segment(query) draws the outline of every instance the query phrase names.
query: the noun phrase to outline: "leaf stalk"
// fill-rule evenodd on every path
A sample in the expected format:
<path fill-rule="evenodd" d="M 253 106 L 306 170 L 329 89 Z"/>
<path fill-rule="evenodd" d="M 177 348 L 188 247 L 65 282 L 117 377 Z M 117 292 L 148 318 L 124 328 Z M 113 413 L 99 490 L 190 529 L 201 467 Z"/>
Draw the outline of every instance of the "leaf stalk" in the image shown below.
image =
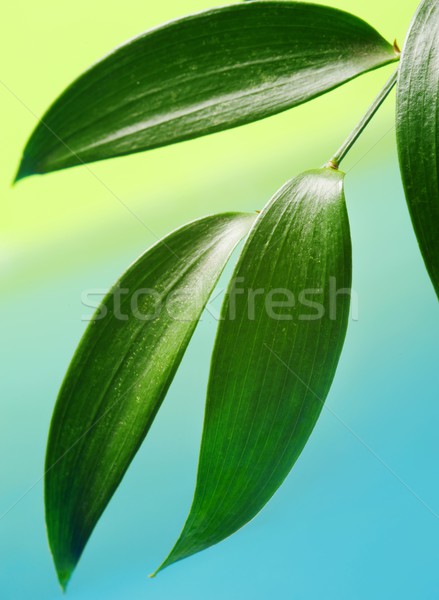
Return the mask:
<path fill-rule="evenodd" d="M 325 167 L 337 170 L 339 167 L 341 162 L 346 156 L 358 139 L 369 123 L 373 118 L 397 82 L 398 68 L 388 80 L 355 128 L 352 131 L 337 151 L 325 165 Z"/>

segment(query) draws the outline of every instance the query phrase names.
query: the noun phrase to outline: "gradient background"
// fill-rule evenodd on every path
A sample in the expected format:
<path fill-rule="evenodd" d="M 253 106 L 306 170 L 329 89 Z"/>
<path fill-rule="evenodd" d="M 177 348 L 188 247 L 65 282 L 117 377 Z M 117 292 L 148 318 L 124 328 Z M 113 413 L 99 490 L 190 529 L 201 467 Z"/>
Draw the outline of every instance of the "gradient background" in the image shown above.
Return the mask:
<path fill-rule="evenodd" d="M 412 232 L 399 178 L 393 128 L 393 94 L 342 166 L 348 173 L 346 188 L 354 248 L 354 287 L 359 297 L 359 320 L 351 323 L 335 383 L 311 440 L 284 486 L 254 521 L 222 544 L 166 570 L 155 580 L 146 579 L 175 541 L 190 504 L 194 483 L 209 359 L 215 328 L 214 318 L 204 316 L 156 423 L 93 535 L 68 590 L 70 600 L 150 599 L 155 600 L 252 600 L 272 598 L 342 600 L 439 598 L 438 543 L 439 370 L 438 365 L 439 310 Z M 93 61 L 126 39 L 163 21 L 217 4 L 213 0 L 117 1 L 16 0 L 3 6 L 0 27 L 1 72 L 0 77 L 0 171 L 1 363 L 0 394 L 0 599 L 61 599 L 45 536 L 42 485 L 45 440 L 58 387 L 85 325 L 81 294 L 86 288 L 108 288 L 129 263 L 160 237 L 188 220 L 217 211 L 259 209 L 290 176 L 324 163 L 347 135 L 394 67 L 371 73 L 307 105 L 252 125 L 172 147 L 31 179 L 10 187 L 24 143 L 39 117 L 64 87 Z M 352 11 L 373 23 L 387 39 L 402 42 L 417 0 L 334 0 L 327 4 Z M 148 225 L 149 231 L 117 200 L 116 196 Z"/>

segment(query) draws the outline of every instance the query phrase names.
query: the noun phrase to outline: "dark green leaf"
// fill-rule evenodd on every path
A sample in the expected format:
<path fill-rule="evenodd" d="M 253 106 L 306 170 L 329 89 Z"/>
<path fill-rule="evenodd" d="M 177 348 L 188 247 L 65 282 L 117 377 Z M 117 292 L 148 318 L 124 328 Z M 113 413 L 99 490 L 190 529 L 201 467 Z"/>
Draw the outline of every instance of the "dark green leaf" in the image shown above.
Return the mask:
<path fill-rule="evenodd" d="M 330 8 L 311 4 L 276 2 L 253 2 L 214 9 L 181 19 L 146 33 L 118 48 L 75 81 L 46 113 L 27 144 L 17 178 L 153 148 L 197 137 L 260 119 L 307 101 L 367 71 L 384 65 L 396 59 L 393 49 L 372 27 L 352 15 Z"/>
<path fill-rule="evenodd" d="M 118 485 L 147 432 L 164 398 L 204 307 L 233 248 L 248 230 L 255 218 L 250 215 L 231 213 L 208 217 L 194 222 L 174 232 L 145 253 L 122 277 L 104 300 L 83 338 L 69 368 L 58 398 L 50 430 L 46 462 L 46 516 L 49 540 L 60 581 L 65 586 L 95 525 Z"/>
<path fill-rule="evenodd" d="M 425 0 L 420 6 L 413 20 L 402 54 L 398 84 L 397 101 L 397 135 L 401 172 L 412 221 L 423 257 L 438 298 L 439 298 L 439 111 L 439 3 L 435 0 Z"/>
<path fill-rule="evenodd" d="M 213 545 L 233 533 L 256 515 L 279 487 L 296 461 L 311 434 L 331 385 L 344 341 L 349 311 L 351 278 L 351 248 L 349 226 L 343 191 L 343 174 L 332 170 L 324 169 L 303 174 L 284 186 L 264 211 L 254 227 L 240 259 L 226 297 L 213 355 L 196 489 L 191 511 L 180 538 L 161 568 Z"/>

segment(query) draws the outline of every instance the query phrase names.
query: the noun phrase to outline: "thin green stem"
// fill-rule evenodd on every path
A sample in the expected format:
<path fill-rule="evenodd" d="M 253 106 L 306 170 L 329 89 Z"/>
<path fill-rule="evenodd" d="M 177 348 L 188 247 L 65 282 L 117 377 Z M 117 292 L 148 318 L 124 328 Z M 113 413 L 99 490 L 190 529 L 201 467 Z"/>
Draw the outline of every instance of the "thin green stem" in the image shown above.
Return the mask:
<path fill-rule="evenodd" d="M 328 162 L 325 166 L 337 169 L 342 161 L 365 129 L 391 91 L 396 84 L 398 71 L 397 69 L 389 79 L 356 127 L 353 130 L 338 150 Z"/>

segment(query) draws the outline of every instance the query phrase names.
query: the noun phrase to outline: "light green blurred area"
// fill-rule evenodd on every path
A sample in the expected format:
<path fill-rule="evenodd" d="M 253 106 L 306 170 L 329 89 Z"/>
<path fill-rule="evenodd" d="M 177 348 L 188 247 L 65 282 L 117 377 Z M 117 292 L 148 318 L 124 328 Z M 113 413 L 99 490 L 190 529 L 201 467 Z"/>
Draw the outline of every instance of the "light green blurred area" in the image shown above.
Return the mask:
<path fill-rule="evenodd" d="M 217 211 L 259 209 L 284 181 L 305 169 L 320 166 L 329 158 L 362 114 L 395 66 L 390 66 L 360 78 L 313 102 L 257 123 L 183 144 L 25 180 L 12 189 L 11 183 L 24 145 L 37 120 L 63 89 L 87 67 L 117 45 L 149 28 L 174 18 L 220 4 L 206 0 L 173 0 L 157 3 L 132 0 L 103 2 L 79 0 L 73 4 L 63 1 L 45 0 L 35 3 L 19 0 L 8 4 L 7 15 L 0 23 L 0 49 L 2 58 L 0 94 L 1 143 L 0 150 L 0 268 L 7 290 L 16 290 L 93 261 L 112 258 L 132 248 L 134 257 L 170 230 L 196 217 Z M 352 12 L 369 21 L 391 42 L 396 37 L 401 45 L 417 2 L 394 0 L 333 0 L 326 4 Z M 361 169 L 363 155 L 373 153 L 378 162 L 392 142 L 394 109 L 391 97 L 343 167 Z"/>

